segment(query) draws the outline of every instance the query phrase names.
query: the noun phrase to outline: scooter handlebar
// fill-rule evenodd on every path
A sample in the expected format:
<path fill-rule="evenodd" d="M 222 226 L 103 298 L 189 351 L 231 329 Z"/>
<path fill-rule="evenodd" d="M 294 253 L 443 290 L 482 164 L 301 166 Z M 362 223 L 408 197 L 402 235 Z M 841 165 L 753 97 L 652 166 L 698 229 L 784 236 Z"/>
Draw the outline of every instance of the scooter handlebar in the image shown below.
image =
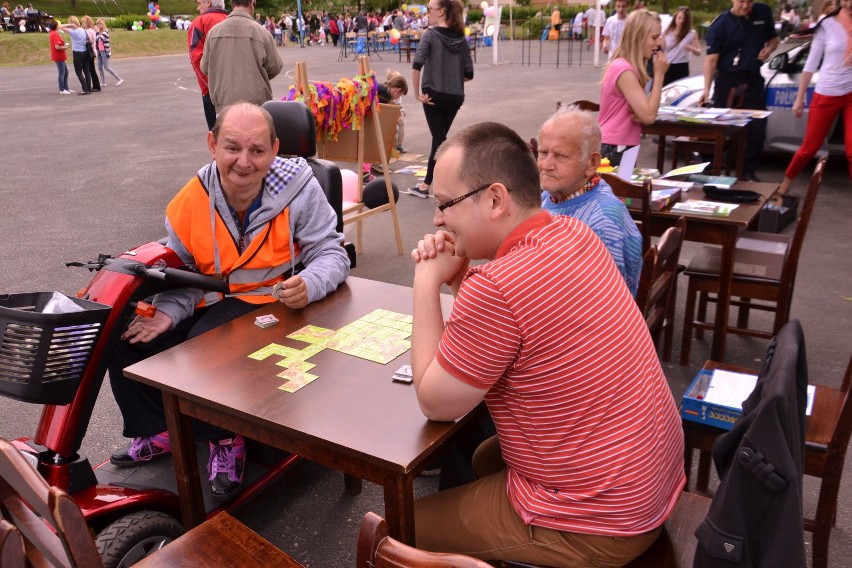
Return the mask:
<path fill-rule="evenodd" d="M 228 283 L 222 280 L 190 271 L 172 268 L 164 268 L 160 270 L 154 269 L 148 269 L 146 272 L 153 277 L 158 277 L 154 273 L 158 273 L 163 275 L 165 280 L 176 282 L 192 287 L 226 294 L 230 291 Z"/>

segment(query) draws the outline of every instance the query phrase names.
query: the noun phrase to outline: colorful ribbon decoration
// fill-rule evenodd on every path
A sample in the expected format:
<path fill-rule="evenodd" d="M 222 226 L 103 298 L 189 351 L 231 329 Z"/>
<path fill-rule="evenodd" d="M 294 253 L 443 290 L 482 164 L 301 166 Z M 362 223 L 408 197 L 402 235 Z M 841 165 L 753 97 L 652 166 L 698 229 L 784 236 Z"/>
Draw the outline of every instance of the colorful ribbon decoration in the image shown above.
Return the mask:
<path fill-rule="evenodd" d="M 340 132 L 346 129 L 356 131 L 361 129 L 364 118 L 372 113 L 372 104 L 378 101 L 378 83 L 374 73 L 368 76 L 360 75 L 353 78 L 341 78 L 336 86 L 322 82 L 309 82 L 307 97 L 296 86 L 291 85 L 288 93 L 281 100 L 294 100 L 302 102 L 310 109 L 316 120 L 318 140 L 325 133 L 326 140 L 337 141 Z"/>

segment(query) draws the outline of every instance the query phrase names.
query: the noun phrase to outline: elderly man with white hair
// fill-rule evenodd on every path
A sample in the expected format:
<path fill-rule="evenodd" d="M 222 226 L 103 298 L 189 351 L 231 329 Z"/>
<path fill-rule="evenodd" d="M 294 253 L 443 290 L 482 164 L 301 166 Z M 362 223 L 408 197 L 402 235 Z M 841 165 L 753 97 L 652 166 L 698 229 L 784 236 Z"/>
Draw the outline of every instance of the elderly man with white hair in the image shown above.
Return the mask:
<path fill-rule="evenodd" d="M 601 132 L 595 116 L 573 105 L 560 107 L 542 126 L 538 138 L 538 164 L 542 194 L 542 208 L 554 215 L 564 215 L 581 220 L 589 226 L 607 247 L 629 290 L 635 297 L 642 265 L 642 237 L 624 204 L 613 194 L 611 188 L 595 173 L 601 161 Z"/>

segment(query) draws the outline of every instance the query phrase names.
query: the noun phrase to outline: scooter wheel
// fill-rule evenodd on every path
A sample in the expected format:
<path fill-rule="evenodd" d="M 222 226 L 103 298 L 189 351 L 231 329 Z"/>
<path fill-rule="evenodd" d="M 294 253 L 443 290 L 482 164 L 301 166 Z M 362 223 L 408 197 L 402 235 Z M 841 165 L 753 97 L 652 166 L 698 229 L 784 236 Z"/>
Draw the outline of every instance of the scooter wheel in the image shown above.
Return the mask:
<path fill-rule="evenodd" d="M 120 568 L 129 567 L 183 534 L 184 530 L 180 523 L 170 515 L 157 511 L 143 510 L 126 515 L 112 522 L 97 535 L 95 542 L 106 568 Z"/>

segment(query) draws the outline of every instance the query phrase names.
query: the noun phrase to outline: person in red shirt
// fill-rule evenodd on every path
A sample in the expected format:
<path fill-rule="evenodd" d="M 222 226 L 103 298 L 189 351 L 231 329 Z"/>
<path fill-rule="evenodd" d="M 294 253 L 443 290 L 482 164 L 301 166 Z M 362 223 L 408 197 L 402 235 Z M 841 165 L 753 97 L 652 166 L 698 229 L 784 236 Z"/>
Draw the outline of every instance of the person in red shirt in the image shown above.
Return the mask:
<path fill-rule="evenodd" d="M 216 120 L 216 114 L 215 107 L 210 99 L 207 76 L 201 70 L 200 64 L 202 57 L 207 33 L 217 24 L 227 18 L 228 13 L 225 9 L 224 0 L 197 0 L 197 10 L 201 15 L 191 22 L 188 33 L 188 46 L 191 65 L 196 74 L 202 97 L 204 111 L 208 130 L 212 130 Z"/>
<path fill-rule="evenodd" d="M 498 432 L 479 446 L 472 458 L 476 481 L 419 498 L 413 505 L 418 549 L 466 554 L 485 560 L 504 560 L 550 566 L 623 566 L 653 544 L 685 485 L 681 420 L 643 317 L 604 243 L 581 220 L 542 212 L 537 165 L 525 142 L 506 125 L 482 122 L 454 134 L 437 151 L 433 188 L 436 205 L 433 222 L 441 231 L 424 237 L 410 255 L 415 262 L 411 364 L 418 403 L 426 418 L 445 422 L 463 417 L 484 400 Z M 444 283 L 454 292 L 455 302 L 445 322 L 439 295 Z"/>
<path fill-rule="evenodd" d="M 57 31 L 58 27 L 58 23 L 54 19 L 48 25 L 50 31 L 48 37 L 50 48 L 51 59 L 56 65 L 58 73 L 58 80 L 59 94 L 64 95 L 68 95 L 74 93 L 68 86 L 68 77 L 69 73 L 66 65 L 67 57 L 66 51 L 68 46 Z"/>

